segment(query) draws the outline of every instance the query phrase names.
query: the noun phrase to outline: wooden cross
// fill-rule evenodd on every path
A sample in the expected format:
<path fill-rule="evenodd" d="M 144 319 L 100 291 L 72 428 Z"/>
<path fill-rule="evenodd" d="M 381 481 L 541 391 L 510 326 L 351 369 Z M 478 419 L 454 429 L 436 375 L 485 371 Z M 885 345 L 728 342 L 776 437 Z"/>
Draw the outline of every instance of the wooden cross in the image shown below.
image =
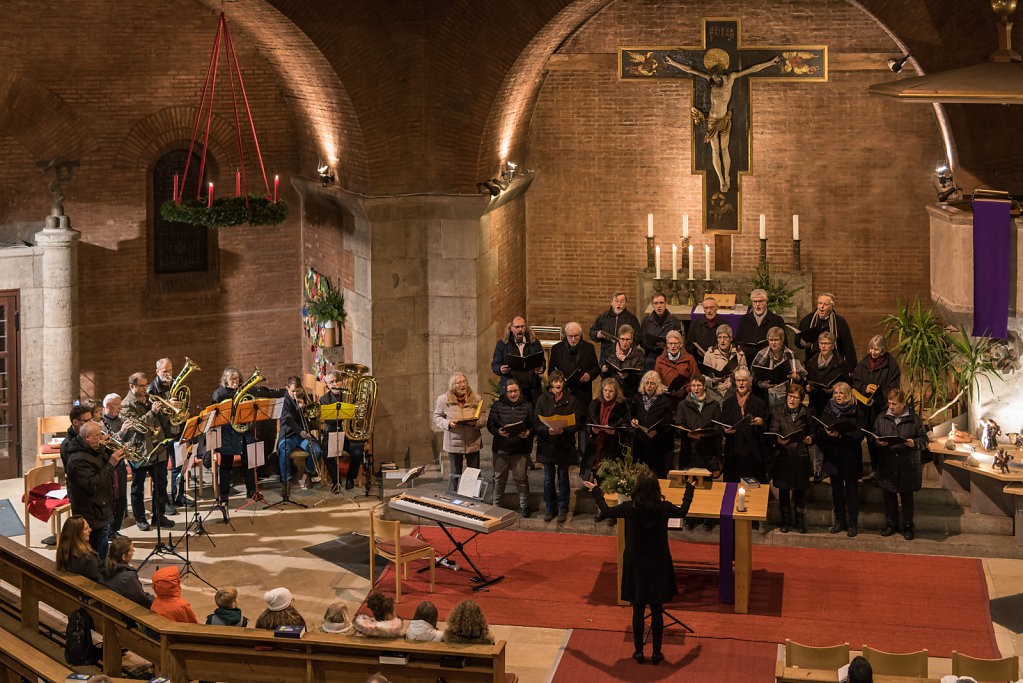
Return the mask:
<path fill-rule="evenodd" d="M 703 45 L 698 47 L 663 48 L 631 47 L 619 50 L 619 73 L 621 79 L 640 80 L 655 78 L 691 78 L 693 82 L 692 115 L 693 173 L 703 175 L 703 211 L 705 231 L 738 235 L 741 224 L 741 176 L 750 171 L 750 79 L 827 81 L 827 48 L 823 46 L 793 47 L 742 47 L 739 19 L 703 19 Z"/>

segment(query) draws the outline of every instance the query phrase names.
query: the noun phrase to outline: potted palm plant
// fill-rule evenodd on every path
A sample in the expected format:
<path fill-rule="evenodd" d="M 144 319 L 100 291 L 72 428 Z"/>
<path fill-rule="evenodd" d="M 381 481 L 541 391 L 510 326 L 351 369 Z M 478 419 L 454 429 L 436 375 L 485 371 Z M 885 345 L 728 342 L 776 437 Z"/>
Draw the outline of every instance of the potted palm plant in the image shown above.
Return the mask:
<path fill-rule="evenodd" d="M 330 347 L 338 345 L 340 338 L 337 328 L 345 326 L 346 315 L 343 292 L 339 289 L 334 287 L 328 278 L 324 277 L 320 280 L 319 290 L 316 295 L 307 299 L 306 304 L 306 314 L 311 317 L 322 328 L 321 346 Z"/>

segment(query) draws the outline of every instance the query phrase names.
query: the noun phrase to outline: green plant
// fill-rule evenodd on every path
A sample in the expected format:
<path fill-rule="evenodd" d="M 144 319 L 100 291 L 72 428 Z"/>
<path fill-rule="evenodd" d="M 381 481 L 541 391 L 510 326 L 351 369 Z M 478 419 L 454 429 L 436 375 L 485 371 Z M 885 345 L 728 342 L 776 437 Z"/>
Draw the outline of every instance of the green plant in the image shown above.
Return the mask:
<path fill-rule="evenodd" d="M 979 386 L 981 379 L 986 380 L 989 388 L 993 393 L 991 378 L 998 371 L 992 356 L 993 340 L 985 337 L 977 338 L 968 334 L 962 327 L 949 335 L 950 352 L 951 358 L 950 371 L 959 390 L 953 403 L 964 397 L 967 407 L 971 404 L 975 391 Z"/>
<path fill-rule="evenodd" d="M 160 207 L 161 216 L 166 220 L 194 225 L 202 225 L 212 228 L 223 228 L 246 224 L 257 226 L 280 224 L 286 217 L 288 209 L 286 202 L 282 201 L 274 202 L 263 196 L 250 195 L 246 197 L 223 197 L 214 200 L 212 206 L 197 200 L 190 200 L 179 203 L 173 200 L 167 200 Z"/>
<path fill-rule="evenodd" d="M 918 410 L 922 408 L 934 408 L 948 399 L 953 390 L 952 377 L 950 373 L 950 341 L 944 325 L 931 309 L 924 309 L 918 297 L 911 305 L 897 300 L 897 311 L 880 320 L 886 336 L 895 341 L 891 350 L 898 358 L 904 376 L 908 381 L 908 392 Z"/>
<path fill-rule="evenodd" d="M 788 281 L 772 275 L 768 263 L 764 261 L 757 265 L 752 282 L 752 289 L 764 289 L 767 293 L 769 310 L 776 313 L 791 307 L 795 295 L 804 288 L 804 284 L 793 288 Z"/>
<path fill-rule="evenodd" d="M 331 284 L 327 277 L 321 278 L 319 291 L 315 297 L 306 300 L 306 315 L 313 317 L 317 323 L 321 324 L 331 321 L 336 321 L 340 326 L 344 326 L 347 315 L 345 310 L 344 297 L 342 291 Z"/>
<path fill-rule="evenodd" d="M 602 490 L 606 493 L 630 494 L 635 486 L 638 476 L 649 469 L 646 464 L 634 462 L 631 453 L 622 458 L 616 458 L 603 460 L 598 467 L 597 474 L 600 481 Z"/>

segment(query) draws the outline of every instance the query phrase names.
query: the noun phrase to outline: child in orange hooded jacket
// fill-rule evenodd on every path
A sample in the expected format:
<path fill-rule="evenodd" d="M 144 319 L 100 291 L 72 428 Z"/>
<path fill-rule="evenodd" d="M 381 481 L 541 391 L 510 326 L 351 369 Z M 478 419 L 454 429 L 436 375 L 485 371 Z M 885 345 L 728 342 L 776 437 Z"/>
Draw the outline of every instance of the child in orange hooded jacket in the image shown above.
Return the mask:
<path fill-rule="evenodd" d="M 173 621 L 187 623 L 198 623 L 197 618 L 189 602 L 181 597 L 180 577 L 178 567 L 170 566 L 158 570 L 153 574 L 152 585 L 156 597 L 151 606 L 152 611 Z"/>

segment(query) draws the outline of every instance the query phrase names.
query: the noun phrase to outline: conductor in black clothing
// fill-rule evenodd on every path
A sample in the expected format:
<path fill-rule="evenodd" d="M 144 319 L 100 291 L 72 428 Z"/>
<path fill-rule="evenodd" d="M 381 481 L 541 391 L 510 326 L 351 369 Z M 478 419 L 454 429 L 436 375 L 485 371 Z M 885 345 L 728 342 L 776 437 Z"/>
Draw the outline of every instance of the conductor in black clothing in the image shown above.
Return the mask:
<path fill-rule="evenodd" d="M 677 594 L 677 581 L 668 542 L 668 519 L 673 518 L 684 518 L 687 514 L 695 492 L 692 482 L 688 482 L 681 506 L 676 506 L 664 500 L 656 475 L 648 470 L 638 477 L 629 501 L 610 508 L 605 501 L 603 493 L 595 483 L 587 481 L 583 484 L 590 490 L 603 517 L 625 519 L 625 535 L 621 587 L 621 598 L 630 602 L 633 608 L 632 621 L 634 648 L 633 658 L 639 663 L 643 663 L 644 619 L 646 607 L 650 606 L 653 649 L 651 663 L 657 664 L 664 659 L 661 650 L 663 631 L 663 605 Z"/>

